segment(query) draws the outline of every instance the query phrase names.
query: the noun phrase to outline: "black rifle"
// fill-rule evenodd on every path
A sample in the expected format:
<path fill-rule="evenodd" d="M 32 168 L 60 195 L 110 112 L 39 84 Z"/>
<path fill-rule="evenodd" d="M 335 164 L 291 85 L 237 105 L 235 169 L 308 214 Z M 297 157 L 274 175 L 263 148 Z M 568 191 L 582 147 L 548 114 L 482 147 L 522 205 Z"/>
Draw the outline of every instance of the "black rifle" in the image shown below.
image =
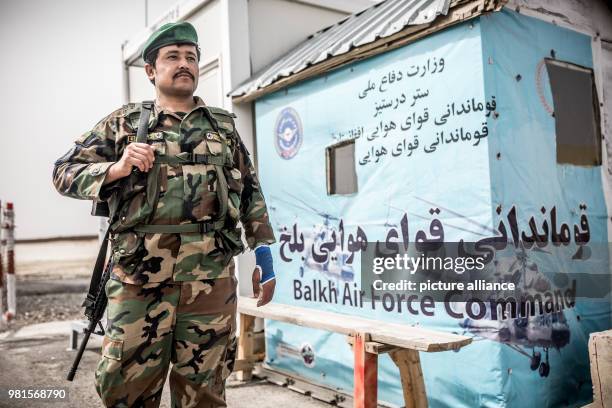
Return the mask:
<path fill-rule="evenodd" d="M 108 300 L 105 291 L 105 286 L 110 277 L 112 269 L 112 262 L 110 259 L 102 273 L 100 273 L 104 265 L 108 244 L 108 238 L 109 232 L 107 231 L 100 249 L 93 272 L 88 294 L 82 306 L 85 307 L 85 314 L 89 321 L 89 325 L 84 331 L 84 336 L 72 366 L 67 377 L 67 381 L 72 381 L 74 377 L 90 336 L 92 332 L 99 335 L 105 335 L 104 329 L 100 323 L 107 305 Z M 100 328 L 100 331 L 95 331 L 97 324 Z"/>
<path fill-rule="evenodd" d="M 115 219 L 116 213 L 111 214 L 106 202 L 100 202 L 94 201 L 92 215 L 99 216 L 110 216 L 109 227 L 102 242 L 94 268 L 87 297 L 82 305 L 85 309 L 85 314 L 89 321 L 89 325 L 84 331 L 84 336 L 67 378 L 68 381 L 72 381 L 74 377 L 90 336 L 93 333 L 104 336 L 105 332 L 100 322 L 106 308 L 108 300 L 105 291 L 105 286 L 110 277 L 112 270 L 112 262 L 110 259 L 104 269 L 104 264 L 107 252 L 110 226 Z M 148 131 L 148 123 L 151 111 L 154 103 L 151 101 L 146 101 L 142 103 L 142 108 L 137 133 L 137 142 L 142 143 L 146 143 Z M 96 332 L 95 329 L 99 324 L 100 330 Z M 127 182 L 130 179 L 123 179 Z"/>

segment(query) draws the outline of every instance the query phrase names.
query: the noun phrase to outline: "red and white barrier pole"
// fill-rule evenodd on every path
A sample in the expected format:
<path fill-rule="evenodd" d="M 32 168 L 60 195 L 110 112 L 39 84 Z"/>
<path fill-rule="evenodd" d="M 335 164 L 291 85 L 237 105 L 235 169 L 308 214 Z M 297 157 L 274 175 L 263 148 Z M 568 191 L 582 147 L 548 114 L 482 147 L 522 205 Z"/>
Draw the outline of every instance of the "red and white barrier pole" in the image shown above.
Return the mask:
<path fill-rule="evenodd" d="M 5 232 L 6 246 L 7 270 L 6 280 L 7 294 L 7 309 L 3 316 L 3 317 L 6 322 L 10 322 L 16 315 L 16 286 L 15 271 L 14 248 L 15 241 L 14 234 L 14 230 L 15 226 L 14 221 L 14 212 L 13 203 L 7 202 L 4 213 L 3 227 Z"/>
<path fill-rule="evenodd" d="M 5 246 L 6 242 L 4 238 L 4 225 L 2 221 L 2 204 L 0 200 L 0 316 L 3 316 L 5 311 L 4 300 L 5 287 L 4 286 L 4 259 L 3 259 L 5 251 Z M 0 320 L 0 325 L 2 322 Z"/>

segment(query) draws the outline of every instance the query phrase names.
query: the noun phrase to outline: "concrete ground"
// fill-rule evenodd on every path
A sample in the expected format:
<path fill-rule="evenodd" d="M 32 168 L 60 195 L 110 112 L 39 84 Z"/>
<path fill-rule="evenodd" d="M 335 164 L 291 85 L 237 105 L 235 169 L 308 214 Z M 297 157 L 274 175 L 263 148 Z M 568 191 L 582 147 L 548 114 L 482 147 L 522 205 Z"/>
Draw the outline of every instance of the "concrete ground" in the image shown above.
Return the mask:
<path fill-rule="evenodd" d="M 70 329 L 70 323 L 66 320 L 25 326 L 15 332 L 9 331 L 0 335 L 0 392 L 5 393 L 7 389 L 24 388 L 64 388 L 67 392 L 68 400 L 56 403 L 27 400 L 8 400 L 6 396 L 0 397 L 0 407 L 23 408 L 48 406 L 77 408 L 88 407 L 102 407 L 95 390 L 93 372 L 100 356 L 99 351 L 102 339 L 98 336 L 91 339 L 73 382 L 69 382 L 65 379 L 75 355 L 75 351 L 69 351 L 68 333 Z M 259 380 L 243 383 L 236 380 L 232 374 L 227 384 L 227 402 L 229 407 L 241 407 L 276 408 L 280 406 L 288 406 L 309 408 L 329 406 L 328 405 L 293 391 Z M 167 382 L 160 407 L 170 408 L 169 386 Z"/>
<path fill-rule="evenodd" d="M 65 379 L 76 352 L 68 350 L 71 321 L 81 317 L 80 303 L 88 285 L 88 276 L 97 252 L 97 244 L 95 240 L 27 244 L 18 244 L 16 248 L 18 295 L 18 307 L 16 319 L 10 326 L 0 327 L 0 407 L 102 407 L 95 390 L 93 372 L 100 355 L 101 337 L 92 336 L 73 383 Z M 261 380 L 242 383 L 237 381 L 232 374 L 227 385 L 227 402 L 229 407 L 239 407 L 276 408 L 280 406 L 299 407 L 325 407 L 330 405 L 293 391 Z M 6 399 L 7 389 L 62 388 L 68 392 L 68 400 L 54 403 L 30 400 Z M 166 382 L 161 407 L 170 407 L 169 388 Z"/>

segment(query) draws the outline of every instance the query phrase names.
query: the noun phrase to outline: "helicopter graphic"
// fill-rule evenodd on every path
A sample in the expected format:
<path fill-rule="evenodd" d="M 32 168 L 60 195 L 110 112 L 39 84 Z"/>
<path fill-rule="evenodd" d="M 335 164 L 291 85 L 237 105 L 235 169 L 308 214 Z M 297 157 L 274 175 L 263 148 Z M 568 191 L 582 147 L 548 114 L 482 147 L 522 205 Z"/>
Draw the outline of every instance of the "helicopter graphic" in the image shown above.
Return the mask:
<path fill-rule="evenodd" d="M 550 372 L 549 352 L 551 348 L 558 351 L 570 343 L 570 331 L 568 323 L 563 311 L 559 311 L 532 316 L 520 316 L 499 321 L 491 319 L 491 311 L 488 307 L 485 318 L 479 321 L 467 318 L 459 324 L 464 330 L 463 334 L 468 332 L 482 340 L 486 339 L 502 343 L 530 360 L 530 370 L 537 371 L 541 377 L 547 377 Z M 537 293 L 552 289 L 549 280 L 539 272 L 537 264 L 529 259 L 522 244 L 520 250 L 516 252 L 516 258 L 504 258 L 510 263 L 506 269 L 507 273 L 502 278 L 513 282 L 525 291 L 532 289 Z M 542 362 L 542 353 L 536 350 L 539 346 L 546 356 Z M 540 249 L 535 249 L 536 251 L 547 252 Z M 496 269 L 500 270 L 499 262 Z"/>
<path fill-rule="evenodd" d="M 327 242 L 335 231 L 332 227 L 330 221 L 339 221 L 339 218 L 315 208 L 310 205 L 303 200 L 289 193 L 285 193 L 298 203 L 277 197 L 270 197 L 274 200 L 286 205 L 315 214 L 323 218 L 323 223 L 313 225 L 312 229 L 305 231 L 304 236 L 304 252 L 301 258 L 302 263 L 299 268 L 299 276 L 303 277 L 307 268 L 331 278 L 348 282 L 353 282 L 355 277 L 353 266 L 347 262 L 352 254 L 346 249 L 342 249 L 340 243 L 337 243 L 335 249 L 330 251 L 324 262 L 317 262 L 312 255 L 313 245 L 316 249 L 322 243 Z M 280 227 L 277 223 L 277 229 L 281 232 L 287 232 L 287 226 Z M 277 211 L 277 207 L 272 206 L 271 211 Z"/>
<path fill-rule="evenodd" d="M 271 335 L 271 341 L 276 345 L 271 351 L 268 356 L 271 362 L 278 357 L 286 357 L 301 360 L 304 365 L 309 368 L 315 367 L 317 357 L 314 347 L 308 342 L 302 342 L 300 346 L 294 345 L 287 341 L 283 340 L 283 330 L 277 329 L 275 333 Z"/>

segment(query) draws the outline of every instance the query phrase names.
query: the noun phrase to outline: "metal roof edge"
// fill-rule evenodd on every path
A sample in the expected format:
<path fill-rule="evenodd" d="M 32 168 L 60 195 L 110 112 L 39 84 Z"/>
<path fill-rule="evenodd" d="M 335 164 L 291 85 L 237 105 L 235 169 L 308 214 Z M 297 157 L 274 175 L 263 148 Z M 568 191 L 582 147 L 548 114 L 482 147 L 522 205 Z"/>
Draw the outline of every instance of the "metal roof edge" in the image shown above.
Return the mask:
<path fill-rule="evenodd" d="M 459 23 L 479 16 L 488 12 L 499 11 L 508 0 L 452 0 L 447 14 L 439 16 L 429 23 L 417 25 L 408 25 L 396 33 L 353 48 L 347 52 L 334 56 L 329 57 L 298 71 L 274 80 L 269 84 L 250 92 L 241 91 L 254 81 L 258 77 L 278 64 L 282 59 L 277 60 L 238 86 L 229 95 L 234 103 L 244 103 L 252 101 L 265 95 L 279 90 L 298 82 L 315 77 L 353 62 L 373 56 L 402 46 Z M 314 34 L 284 56 L 287 57 L 307 42 L 313 38 Z M 317 32 L 320 33 L 328 30 L 338 24 L 338 23 Z M 346 18 L 340 21 L 345 22 Z"/>
<path fill-rule="evenodd" d="M 376 2 L 380 2 L 385 0 L 362 0 L 358 1 L 352 0 L 287 0 L 296 3 L 300 3 L 325 9 L 333 11 L 348 13 L 356 13 L 360 11 L 364 10 L 368 8 Z"/>
<path fill-rule="evenodd" d="M 123 61 L 128 65 L 132 65 L 141 59 L 140 54 L 141 48 L 146 41 L 153 32 L 162 25 L 169 22 L 183 21 L 187 19 L 204 6 L 215 0 L 185 0 L 175 4 L 163 14 L 152 24 L 137 33 L 123 43 Z M 289 0 L 332 10 L 348 12 L 355 8 L 349 5 L 351 1 L 343 0 L 335 0 L 331 1 L 326 6 L 326 2 L 322 0 Z"/>

